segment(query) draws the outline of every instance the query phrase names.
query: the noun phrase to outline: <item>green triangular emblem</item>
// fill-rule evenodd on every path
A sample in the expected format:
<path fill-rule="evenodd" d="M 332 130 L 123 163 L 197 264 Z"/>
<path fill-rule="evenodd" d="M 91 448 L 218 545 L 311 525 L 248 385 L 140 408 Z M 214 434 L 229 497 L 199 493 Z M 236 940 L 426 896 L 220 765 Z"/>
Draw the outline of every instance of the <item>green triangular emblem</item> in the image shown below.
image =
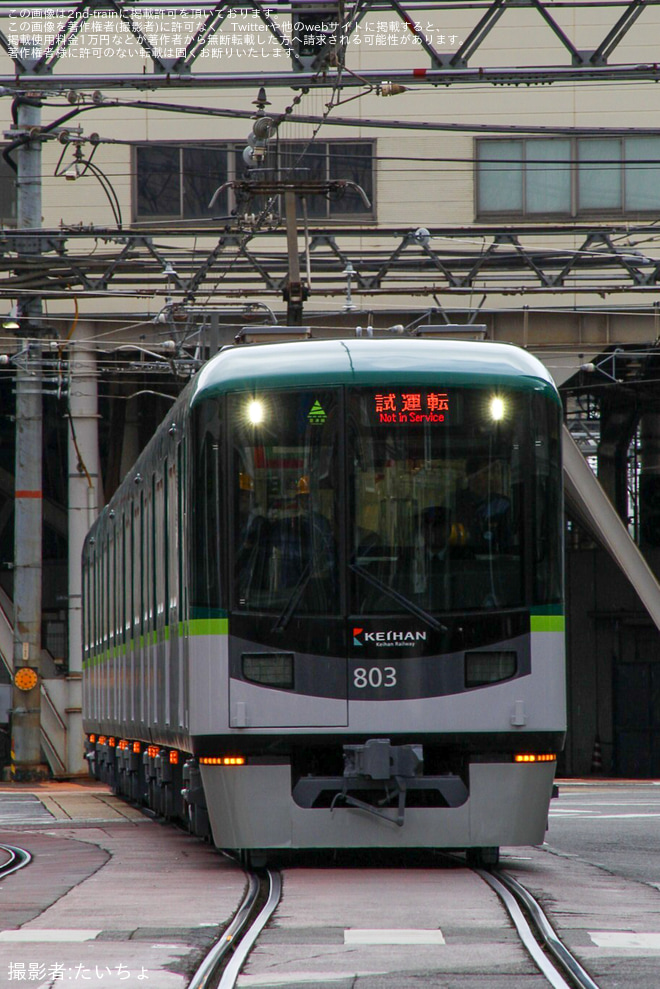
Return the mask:
<path fill-rule="evenodd" d="M 327 419 L 327 415 L 325 411 L 318 400 L 316 400 L 308 413 L 308 421 L 313 424 L 324 424 Z"/>

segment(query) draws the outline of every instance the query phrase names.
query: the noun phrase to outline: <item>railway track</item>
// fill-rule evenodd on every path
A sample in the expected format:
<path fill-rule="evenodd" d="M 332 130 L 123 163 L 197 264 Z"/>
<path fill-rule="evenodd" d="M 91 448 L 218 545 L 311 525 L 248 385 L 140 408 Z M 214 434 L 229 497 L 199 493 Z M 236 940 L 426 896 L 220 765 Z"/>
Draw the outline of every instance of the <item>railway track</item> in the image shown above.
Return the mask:
<path fill-rule="evenodd" d="M 559 938 L 538 902 L 527 889 L 515 879 L 502 871 L 488 872 L 475 868 L 476 873 L 498 894 L 511 918 L 525 948 L 553 989 L 600 989 Z"/>
<path fill-rule="evenodd" d="M 278 905 L 281 894 L 281 878 L 278 872 L 267 869 L 266 874 L 248 873 L 248 890 L 232 922 L 219 940 L 207 955 L 191 980 L 188 989 L 232 989 L 254 943 Z M 265 896 L 266 903 L 258 909 Z"/>
<path fill-rule="evenodd" d="M 5 878 L 29 864 L 32 858 L 31 854 L 26 850 L 19 847 L 0 843 L 0 852 L 5 856 L 5 860 L 0 863 L 0 878 Z"/>
<path fill-rule="evenodd" d="M 475 867 L 474 872 L 497 893 L 508 913 L 524 947 L 552 989 L 600 989 L 560 939 L 538 902 L 526 888 L 506 872 L 499 870 L 489 872 Z M 248 873 L 248 890 L 235 918 L 200 966 L 187 989 L 234 989 L 239 974 L 259 935 L 279 904 L 282 889 L 280 873 L 269 870 L 262 874 Z"/>

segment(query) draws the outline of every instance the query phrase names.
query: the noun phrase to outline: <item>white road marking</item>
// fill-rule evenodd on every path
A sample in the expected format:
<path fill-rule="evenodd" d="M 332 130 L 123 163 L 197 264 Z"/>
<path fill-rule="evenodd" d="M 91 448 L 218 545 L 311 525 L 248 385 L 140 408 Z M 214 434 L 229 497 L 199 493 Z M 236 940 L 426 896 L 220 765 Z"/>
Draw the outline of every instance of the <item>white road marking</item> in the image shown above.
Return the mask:
<path fill-rule="evenodd" d="M 314 972 L 295 972 L 285 975 L 266 974 L 256 975 L 239 975 L 237 983 L 238 987 L 276 986 L 280 985 L 287 986 L 294 982 L 298 984 L 308 983 L 318 987 L 327 984 L 331 984 L 344 980 L 354 980 L 359 977 L 361 978 L 383 976 L 389 973 L 381 971 L 359 971 L 352 970 L 333 974 Z"/>
<path fill-rule="evenodd" d="M 412 945 L 429 944 L 446 944 L 440 929 L 431 930 L 427 929 L 345 929 L 344 934 L 344 944 Z"/>
<path fill-rule="evenodd" d="M 642 818 L 656 818 L 660 817 L 660 812 L 654 813 L 632 813 L 604 814 L 587 810 L 581 811 L 573 810 L 571 811 L 555 811 L 550 813 L 550 818 L 557 818 L 564 817 L 574 820 L 582 818 L 592 821 L 605 820 L 639 819 Z"/>
<path fill-rule="evenodd" d="M 660 932 L 647 932 L 643 933 L 628 931 L 598 931 L 596 932 L 588 932 L 591 939 L 596 946 L 610 948 L 647 948 L 660 950 Z"/>
<path fill-rule="evenodd" d="M 604 800 L 600 801 L 590 799 L 583 805 L 590 807 L 619 807 L 624 806 L 628 807 L 632 806 L 643 807 L 658 807 L 658 799 L 651 800 L 631 799 Z M 555 806 L 562 807 L 562 801 L 561 801 Z M 584 794 L 579 794 L 580 798 L 584 800 Z"/>
<path fill-rule="evenodd" d="M 73 929 L 65 930 L 24 928 L 17 930 L 7 930 L 0 932 L 0 941 L 5 942 L 81 942 L 93 940 L 101 933 L 101 929 L 95 930 Z"/>

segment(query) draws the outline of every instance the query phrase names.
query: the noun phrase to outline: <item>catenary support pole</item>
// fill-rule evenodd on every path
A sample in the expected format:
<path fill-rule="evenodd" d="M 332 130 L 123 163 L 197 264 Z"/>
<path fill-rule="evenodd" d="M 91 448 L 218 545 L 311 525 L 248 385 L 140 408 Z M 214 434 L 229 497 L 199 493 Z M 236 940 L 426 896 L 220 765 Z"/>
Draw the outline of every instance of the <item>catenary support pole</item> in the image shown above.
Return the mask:
<path fill-rule="evenodd" d="M 18 298 L 17 315 L 24 351 L 16 358 L 16 422 L 14 557 L 14 680 L 11 731 L 11 777 L 16 780 L 34 780 L 48 775 L 41 757 L 40 681 L 42 606 L 42 436 L 43 432 L 41 326 L 42 305 L 39 297 Z M 17 154 L 17 224 L 19 229 L 35 230 L 35 237 L 27 239 L 21 253 L 30 256 L 39 255 L 40 248 L 41 208 L 41 141 L 37 138 L 20 145 Z M 38 100 L 20 98 L 17 102 L 17 131 L 26 135 L 39 128 L 41 121 L 41 107 Z"/>
<path fill-rule="evenodd" d="M 84 537 L 97 515 L 100 502 L 99 479 L 98 412 L 97 373 L 95 353 L 89 342 L 81 340 L 69 343 L 68 522 L 68 641 L 69 645 L 67 723 L 67 772 L 72 775 L 85 772 L 82 718 L 82 583 L 81 560 Z"/>
<path fill-rule="evenodd" d="M 288 278 L 285 293 L 285 298 L 287 302 L 287 321 L 290 326 L 302 325 L 303 305 L 305 294 L 301 281 L 298 243 L 296 205 L 295 190 L 288 187 L 285 192 L 285 205 L 287 240 L 288 262 Z"/>

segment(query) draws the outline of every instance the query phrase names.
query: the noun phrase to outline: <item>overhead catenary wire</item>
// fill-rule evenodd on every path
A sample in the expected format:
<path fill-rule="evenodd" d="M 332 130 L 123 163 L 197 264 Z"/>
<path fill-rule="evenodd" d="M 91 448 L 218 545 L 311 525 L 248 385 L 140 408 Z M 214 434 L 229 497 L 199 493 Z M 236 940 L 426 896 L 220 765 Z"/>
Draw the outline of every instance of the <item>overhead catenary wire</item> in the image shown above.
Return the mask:
<path fill-rule="evenodd" d="M 407 118 L 348 117 L 297 113 L 288 115 L 283 111 L 270 114 L 278 126 L 285 119 L 292 123 L 323 124 L 335 127 L 363 127 L 381 129 L 476 133 L 548 135 L 575 135 L 589 137 L 612 136 L 658 136 L 658 127 L 600 126 L 506 124 L 452 121 L 414 120 Z M 233 108 L 121 99 L 105 97 L 101 100 L 77 106 L 77 111 L 99 108 L 131 108 L 183 114 L 250 120 L 255 116 L 252 111 Z M 58 126 L 66 118 L 61 118 L 48 127 Z M 328 85 L 327 89 L 335 90 L 340 87 Z M 341 77 L 335 77 L 338 84 Z"/>

